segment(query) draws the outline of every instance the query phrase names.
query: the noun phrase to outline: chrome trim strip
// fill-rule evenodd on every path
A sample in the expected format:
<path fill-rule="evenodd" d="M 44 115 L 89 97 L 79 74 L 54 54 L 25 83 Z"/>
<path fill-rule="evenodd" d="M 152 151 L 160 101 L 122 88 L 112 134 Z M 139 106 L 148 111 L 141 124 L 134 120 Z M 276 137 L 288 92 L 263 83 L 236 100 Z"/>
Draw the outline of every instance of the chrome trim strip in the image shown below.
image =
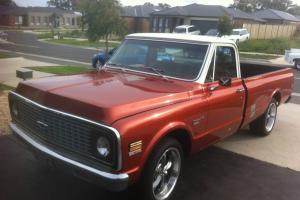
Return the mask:
<path fill-rule="evenodd" d="M 56 110 L 39 104 L 18 94 L 15 92 L 11 91 L 10 94 L 14 95 L 24 100 L 28 103 L 32 104 L 41 108 L 44 109 L 54 112 L 61 115 L 67 116 L 81 120 L 92 124 L 106 128 L 112 131 L 115 135 L 117 139 L 118 147 L 118 163 L 117 170 L 121 170 L 122 164 L 122 160 L 121 143 L 121 139 L 120 135 L 118 131 L 112 127 L 107 126 L 90 120 L 84 118 L 71 114 Z"/>
<path fill-rule="evenodd" d="M 53 151 L 37 142 L 27 135 L 27 134 L 17 127 L 17 125 L 13 123 L 10 123 L 10 128 L 18 135 L 33 146 L 43 152 L 58 159 L 63 161 L 87 171 L 103 177 L 108 179 L 117 180 L 121 180 L 128 179 L 128 174 L 113 174 L 101 171 L 78 162 L 65 157 Z"/>

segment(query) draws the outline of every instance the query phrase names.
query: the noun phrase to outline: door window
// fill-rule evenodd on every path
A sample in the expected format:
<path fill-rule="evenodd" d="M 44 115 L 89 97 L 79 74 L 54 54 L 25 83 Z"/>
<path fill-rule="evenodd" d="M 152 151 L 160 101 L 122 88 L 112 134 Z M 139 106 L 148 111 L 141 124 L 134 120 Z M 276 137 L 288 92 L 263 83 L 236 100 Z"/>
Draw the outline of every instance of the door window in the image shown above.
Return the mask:
<path fill-rule="evenodd" d="M 225 77 L 235 78 L 238 76 L 237 73 L 237 68 L 235 51 L 233 47 L 226 47 L 220 46 L 216 48 L 216 54 L 213 58 L 211 62 L 210 67 L 208 73 L 206 77 L 206 82 L 210 82 L 219 80 L 220 78 Z"/>
<path fill-rule="evenodd" d="M 215 72 L 215 77 L 214 75 L 215 80 L 219 80 L 221 77 L 225 77 L 236 78 L 237 76 L 237 69 L 236 60 L 235 51 L 233 47 L 225 47 L 219 46 L 221 47 L 217 47 L 216 52 Z"/>

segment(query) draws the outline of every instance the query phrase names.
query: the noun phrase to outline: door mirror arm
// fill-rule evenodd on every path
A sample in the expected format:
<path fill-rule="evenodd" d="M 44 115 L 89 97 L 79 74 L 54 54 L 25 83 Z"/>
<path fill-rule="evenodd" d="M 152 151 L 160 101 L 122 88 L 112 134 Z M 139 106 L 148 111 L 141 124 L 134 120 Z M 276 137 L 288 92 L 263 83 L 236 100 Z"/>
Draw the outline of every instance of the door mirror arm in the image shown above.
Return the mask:
<path fill-rule="evenodd" d="M 231 86 L 232 80 L 230 77 L 221 77 L 219 80 L 219 85 L 222 86 L 228 87 Z"/>

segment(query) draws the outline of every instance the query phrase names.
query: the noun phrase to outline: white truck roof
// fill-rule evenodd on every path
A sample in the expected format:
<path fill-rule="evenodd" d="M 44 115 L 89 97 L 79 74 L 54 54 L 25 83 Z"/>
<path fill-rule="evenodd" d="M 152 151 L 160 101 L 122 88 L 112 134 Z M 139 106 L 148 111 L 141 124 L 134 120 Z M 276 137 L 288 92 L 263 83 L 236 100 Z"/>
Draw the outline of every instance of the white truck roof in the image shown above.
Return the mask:
<path fill-rule="evenodd" d="M 179 40 L 195 42 L 212 43 L 224 43 L 231 44 L 235 45 L 234 41 L 227 39 L 223 38 L 206 36 L 198 35 L 189 35 L 183 34 L 165 33 L 134 33 L 136 34 L 131 34 L 126 37 L 129 38 L 148 38 L 160 40 Z"/>

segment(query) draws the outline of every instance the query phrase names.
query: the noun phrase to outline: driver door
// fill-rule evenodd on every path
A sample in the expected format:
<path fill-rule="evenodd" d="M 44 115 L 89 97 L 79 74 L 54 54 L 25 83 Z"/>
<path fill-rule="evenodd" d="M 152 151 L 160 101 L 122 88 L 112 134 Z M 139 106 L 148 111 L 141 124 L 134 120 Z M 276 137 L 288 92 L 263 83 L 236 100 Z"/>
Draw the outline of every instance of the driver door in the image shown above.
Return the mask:
<path fill-rule="evenodd" d="M 208 123 L 207 129 L 209 134 L 212 134 L 220 139 L 221 139 L 230 135 L 237 131 L 242 121 L 243 115 L 243 111 L 245 100 L 245 92 L 240 75 L 238 68 L 235 50 L 232 46 L 217 46 L 215 50 L 215 55 L 212 62 L 206 78 L 206 86 L 208 94 L 209 109 L 208 110 Z M 229 85 L 225 86 L 220 85 L 219 80 L 225 77 L 232 81 Z"/>

